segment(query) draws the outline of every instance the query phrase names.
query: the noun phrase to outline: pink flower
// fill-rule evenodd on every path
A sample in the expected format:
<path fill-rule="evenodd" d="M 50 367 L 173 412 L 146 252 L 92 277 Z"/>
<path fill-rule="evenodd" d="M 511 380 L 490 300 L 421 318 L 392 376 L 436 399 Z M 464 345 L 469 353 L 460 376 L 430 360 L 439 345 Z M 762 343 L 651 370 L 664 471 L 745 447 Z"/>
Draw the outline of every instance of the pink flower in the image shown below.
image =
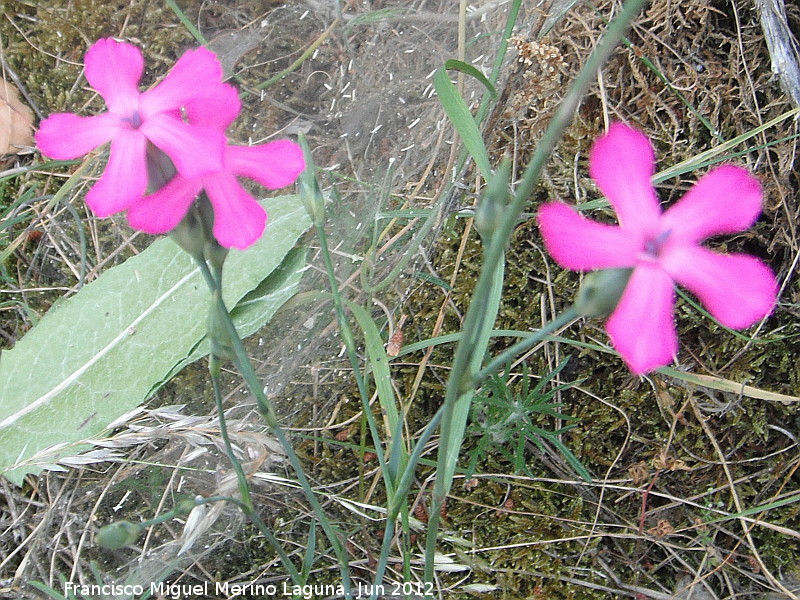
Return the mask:
<path fill-rule="evenodd" d="M 614 346 L 634 373 L 642 374 L 669 363 L 677 353 L 678 345 L 673 313 L 676 283 L 691 291 L 719 322 L 730 328 L 746 328 L 769 314 L 776 303 L 777 284 L 771 269 L 759 259 L 745 254 L 720 254 L 702 247 L 699 243 L 712 236 L 743 231 L 753 225 L 761 211 L 762 194 L 759 182 L 744 169 L 730 165 L 719 166 L 701 178 L 682 199 L 663 212 L 650 180 L 655 166 L 654 150 L 645 135 L 622 123 L 613 123 L 606 135 L 596 141 L 590 153 L 590 174 L 616 211 L 620 226 L 607 225 L 587 219 L 565 204 L 549 203 L 541 207 L 538 217 L 540 229 L 548 251 L 562 267 L 580 271 L 614 268 L 632 268 L 632 274 L 616 308 L 607 320 L 605 327 Z"/>
<path fill-rule="evenodd" d="M 221 86 L 222 68 L 214 54 L 203 48 L 187 52 L 179 59 L 165 79 L 151 90 L 140 93 L 138 88 L 144 67 L 144 59 L 139 49 L 132 45 L 106 38 L 98 41 L 90 47 L 85 56 L 85 72 L 88 82 L 106 101 L 108 112 L 88 117 L 67 113 L 54 114 L 42 122 L 36 136 L 37 145 L 44 155 L 57 159 L 74 159 L 107 142 L 111 142 L 108 164 L 103 174 L 86 196 L 86 202 L 96 215 L 103 217 L 126 209 L 146 192 L 148 181 L 146 157 L 147 146 L 150 142 L 170 157 L 178 172 L 188 177 L 197 177 L 220 168 L 225 140 L 221 131 L 185 123 L 181 118 L 181 108 L 200 94 Z"/>
<path fill-rule="evenodd" d="M 245 249 L 259 239 L 265 228 L 266 214 L 263 208 L 237 181 L 237 176 L 249 178 L 269 189 L 277 189 L 293 183 L 305 167 L 302 150 L 297 144 L 288 140 L 279 140 L 251 147 L 232 145 L 225 146 L 222 163 L 218 169 L 196 176 L 178 173 L 164 186 L 151 195 L 136 199 L 128 209 L 127 218 L 132 227 L 151 234 L 158 234 L 170 231 L 183 219 L 197 195 L 205 189 L 214 211 L 213 235 L 222 246 Z M 240 104 L 236 90 L 230 86 L 224 85 L 212 95 L 193 100 L 185 105 L 189 123 L 224 131 L 237 116 Z"/>

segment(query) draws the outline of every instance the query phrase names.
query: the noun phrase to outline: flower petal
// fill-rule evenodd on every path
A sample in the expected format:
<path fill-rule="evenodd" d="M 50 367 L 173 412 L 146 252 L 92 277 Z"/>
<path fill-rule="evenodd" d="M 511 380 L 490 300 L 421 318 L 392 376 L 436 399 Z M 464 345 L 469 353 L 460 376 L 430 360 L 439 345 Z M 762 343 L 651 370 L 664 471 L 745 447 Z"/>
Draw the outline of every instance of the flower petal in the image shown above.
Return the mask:
<path fill-rule="evenodd" d="M 189 50 L 178 60 L 164 79 L 156 87 L 143 93 L 140 100 L 140 105 L 144 119 L 157 113 L 170 111 L 184 106 L 193 98 L 203 95 L 210 88 L 215 88 L 221 84 L 223 74 L 221 65 L 215 54 L 205 48 L 201 47 L 194 50 Z"/>
<path fill-rule="evenodd" d="M 238 182 L 235 177 L 225 171 L 221 173 L 204 179 L 204 185 L 210 201 L 214 209 L 214 221 L 213 232 L 215 237 L 222 246 L 244 250 L 260 238 L 264 230 L 266 222 L 266 212 L 258 203 Z"/>
<path fill-rule="evenodd" d="M 268 189 L 276 189 L 287 186 L 294 182 L 305 167 L 305 163 L 302 150 L 299 145 L 289 140 L 277 140 L 265 144 L 247 147 L 243 146 L 228 146 L 226 150 L 226 164 L 230 171 L 237 175 L 243 176 L 256 181 Z"/>
<path fill-rule="evenodd" d="M 241 108 L 238 92 L 235 88 L 227 84 L 222 84 L 214 87 L 209 93 L 193 99 L 187 103 L 186 108 L 188 119 L 191 124 L 219 130 L 224 132 L 237 117 Z"/>
<path fill-rule="evenodd" d="M 202 188 L 201 180 L 189 180 L 177 174 L 171 181 L 151 195 L 140 198 L 131 205 L 127 212 L 127 218 L 131 227 L 149 234 L 160 234 L 168 232 L 175 228 L 185 216 L 191 205 Z"/>
<path fill-rule="evenodd" d="M 643 247 L 643 242 L 636 232 L 632 232 L 623 228 L 600 223 L 587 219 L 566 204 L 554 202 L 541 205 L 538 216 L 539 227 L 547 250 L 560 266 L 573 270 L 581 271 L 634 266 L 636 259 Z"/>
<path fill-rule="evenodd" d="M 746 254 L 720 254 L 698 246 L 674 247 L 665 255 L 660 258 L 660 262 L 678 284 L 692 292 L 718 321 L 728 327 L 736 329 L 746 328 L 771 313 L 776 303 L 778 287 L 774 274 L 766 264 L 757 258 Z"/>
<path fill-rule="evenodd" d="M 90 84 L 104 99 L 111 112 L 120 115 L 131 115 L 138 109 L 139 93 L 138 86 L 144 70 L 144 61 L 141 51 L 135 46 L 108 38 L 97 40 L 87 51 L 85 57 L 85 75 Z"/>
<path fill-rule="evenodd" d="M 674 205 L 665 212 L 662 218 L 662 227 L 672 230 L 671 239 L 687 242 L 698 242 L 715 235 L 742 231 L 752 226 L 761 212 L 762 194 L 759 181 L 743 168 L 731 165 L 724 165 L 714 169 L 705 175 Z"/>
<path fill-rule="evenodd" d="M 669 275 L 656 265 L 645 265 L 636 267 L 617 307 L 606 323 L 605 327 L 614 346 L 634 374 L 643 374 L 669 363 L 677 353 L 678 344 L 673 315 L 675 294 L 673 282 Z"/>
<path fill-rule="evenodd" d="M 122 128 L 118 117 L 109 113 L 104 113 L 95 116 L 83 117 L 70 113 L 58 113 L 50 116 L 42 121 L 35 137 L 38 148 L 47 157 L 59 160 L 73 159 L 83 155 L 114 138 Z"/>
<path fill-rule="evenodd" d="M 621 227 L 647 232 L 652 230 L 661 213 L 658 198 L 650 180 L 654 173 L 655 163 L 654 150 L 647 137 L 642 133 L 621 122 L 616 122 L 610 126 L 607 134 L 596 140 L 590 152 L 589 163 L 589 173 L 616 211 Z"/>
<path fill-rule="evenodd" d="M 152 116 L 146 120 L 139 129 L 153 144 L 168 155 L 181 175 L 190 179 L 201 177 L 222 169 L 223 154 L 226 141 L 223 133 L 209 129 L 190 125 L 166 114 Z"/>
<path fill-rule="evenodd" d="M 98 181 L 86 195 L 86 203 L 98 217 L 105 217 L 126 209 L 146 192 L 148 180 L 146 161 L 146 138 L 137 131 L 123 131 L 118 132 L 111 144 L 109 159 L 105 171 Z"/>

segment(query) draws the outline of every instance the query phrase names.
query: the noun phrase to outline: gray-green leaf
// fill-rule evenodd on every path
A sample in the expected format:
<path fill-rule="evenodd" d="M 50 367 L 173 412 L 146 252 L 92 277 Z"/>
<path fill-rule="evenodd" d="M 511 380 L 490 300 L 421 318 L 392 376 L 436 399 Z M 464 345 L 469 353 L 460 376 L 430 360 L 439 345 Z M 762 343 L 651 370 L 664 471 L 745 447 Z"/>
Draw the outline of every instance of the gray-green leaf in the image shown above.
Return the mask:
<path fill-rule="evenodd" d="M 182 367 L 208 353 L 204 340 L 210 295 L 196 265 L 170 239 L 157 240 L 142 253 L 109 270 L 72 297 L 56 305 L 13 349 L 2 354 L 0 362 L 0 472 L 19 486 L 26 473 L 38 473 L 44 466 L 54 464 L 60 456 L 75 453 L 75 445 L 98 435 L 111 423 L 140 404 Z M 304 262 L 304 252 L 289 253 L 311 224 L 299 196 L 285 196 L 264 201 L 269 214 L 268 229 L 260 241 L 244 252 L 232 251 L 225 264 L 224 299 L 237 319 L 241 334 L 248 335 L 264 324 L 295 291 Z"/>

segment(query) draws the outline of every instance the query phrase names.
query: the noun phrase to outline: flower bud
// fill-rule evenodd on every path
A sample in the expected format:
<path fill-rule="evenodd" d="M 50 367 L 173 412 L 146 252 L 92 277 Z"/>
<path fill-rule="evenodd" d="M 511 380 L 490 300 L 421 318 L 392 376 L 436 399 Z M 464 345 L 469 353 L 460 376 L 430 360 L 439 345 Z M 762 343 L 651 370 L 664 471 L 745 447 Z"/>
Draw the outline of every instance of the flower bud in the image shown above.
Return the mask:
<path fill-rule="evenodd" d="M 96 540 L 99 545 L 105 548 L 113 550 L 118 550 L 126 547 L 136 542 L 140 534 L 142 529 L 141 525 L 135 524 L 128 521 L 117 521 L 109 524 L 101 528 L 96 536 Z"/>
<path fill-rule="evenodd" d="M 510 160 L 504 158 L 497 169 L 487 183 L 486 188 L 479 202 L 475 216 L 475 225 L 482 238 L 489 239 L 501 224 L 505 216 L 509 198 Z"/>
<path fill-rule="evenodd" d="M 202 257 L 203 249 L 206 242 L 202 224 L 200 220 L 199 215 L 193 204 L 189 209 L 184 217 L 175 228 L 170 231 L 169 235 L 182 249 L 195 258 Z"/>
<path fill-rule="evenodd" d="M 615 309 L 625 289 L 633 271 L 631 268 L 614 268 L 591 272 L 587 275 L 578 291 L 574 306 L 579 315 L 587 317 L 604 317 L 610 315 Z"/>
<path fill-rule="evenodd" d="M 298 179 L 300 194 L 306 210 L 315 226 L 319 226 L 324 223 L 325 215 L 325 200 L 315 174 L 315 168 L 305 136 L 299 135 L 299 142 L 304 154 L 304 158 L 306 166 L 305 170 L 301 173 Z"/>
<path fill-rule="evenodd" d="M 315 225 L 321 225 L 324 221 L 325 217 L 324 200 L 319 184 L 313 173 L 309 174 L 304 172 L 299 179 L 300 187 L 300 193 L 306 210 Z"/>

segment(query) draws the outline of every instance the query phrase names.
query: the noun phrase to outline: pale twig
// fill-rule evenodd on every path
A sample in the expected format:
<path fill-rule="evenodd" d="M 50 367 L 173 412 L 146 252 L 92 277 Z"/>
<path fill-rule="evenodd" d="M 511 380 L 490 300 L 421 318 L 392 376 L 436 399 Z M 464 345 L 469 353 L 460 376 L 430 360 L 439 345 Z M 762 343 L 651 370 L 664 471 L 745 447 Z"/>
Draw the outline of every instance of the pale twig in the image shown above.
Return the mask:
<path fill-rule="evenodd" d="M 693 394 L 690 398 L 690 404 L 697 420 L 700 424 L 720 459 L 728 484 L 732 499 L 738 513 L 744 512 L 732 474 L 725 456 L 705 418 L 699 408 Z M 773 586 L 794 600 L 798 600 L 800 597 L 784 586 L 771 572 L 764 563 L 759 553 L 751 534 L 752 527 L 743 517 L 739 517 L 740 524 L 754 558 L 758 563 L 761 571 Z"/>

